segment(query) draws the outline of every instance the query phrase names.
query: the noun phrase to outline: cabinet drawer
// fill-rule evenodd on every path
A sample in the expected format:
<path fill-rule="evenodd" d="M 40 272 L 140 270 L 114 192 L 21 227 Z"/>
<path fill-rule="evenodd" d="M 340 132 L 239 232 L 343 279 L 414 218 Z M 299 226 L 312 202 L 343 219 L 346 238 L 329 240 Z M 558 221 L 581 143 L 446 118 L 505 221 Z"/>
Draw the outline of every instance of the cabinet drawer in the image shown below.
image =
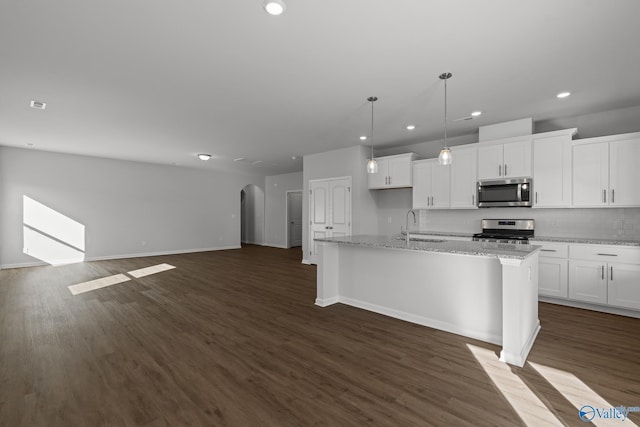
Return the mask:
<path fill-rule="evenodd" d="M 640 264 L 640 247 L 631 247 L 615 246 L 591 244 L 580 245 L 578 244 L 569 245 L 569 255 L 571 259 L 579 259 L 606 262 L 617 262 L 635 264 Z"/>
<path fill-rule="evenodd" d="M 564 243 L 549 242 L 539 241 L 532 241 L 531 244 L 534 245 L 541 246 L 541 249 L 539 255 L 542 258 L 568 258 L 568 244 Z"/>

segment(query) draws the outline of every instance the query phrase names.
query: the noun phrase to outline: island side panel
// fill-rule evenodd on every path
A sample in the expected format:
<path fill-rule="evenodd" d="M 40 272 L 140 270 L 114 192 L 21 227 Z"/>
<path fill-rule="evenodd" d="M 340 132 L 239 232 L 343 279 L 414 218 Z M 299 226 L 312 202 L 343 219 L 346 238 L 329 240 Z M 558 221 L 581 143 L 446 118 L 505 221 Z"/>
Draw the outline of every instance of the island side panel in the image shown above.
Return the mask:
<path fill-rule="evenodd" d="M 502 292 L 501 265 L 497 258 L 420 251 L 364 247 L 352 245 L 341 245 L 340 250 L 338 298 L 340 302 L 415 323 L 497 344 L 502 343 Z"/>
<path fill-rule="evenodd" d="M 317 297 L 315 303 L 317 305 L 323 307 L 339 302 L 339 282 L 340 254 L 340 245 L 335 243 L 322 242 L 318 242 L 317 279 Z"/>
<path fill-rule="evenodd" d="M 522 260 L 500 258 L 503 269 L 503 300 L 504 304 L 503 317 L 503 341 L 500 359 L 507 363 L 522 367 L 525 362 L 540 329 L 540 323 L 538 317 L 538 254 L 537 252 Z"/>

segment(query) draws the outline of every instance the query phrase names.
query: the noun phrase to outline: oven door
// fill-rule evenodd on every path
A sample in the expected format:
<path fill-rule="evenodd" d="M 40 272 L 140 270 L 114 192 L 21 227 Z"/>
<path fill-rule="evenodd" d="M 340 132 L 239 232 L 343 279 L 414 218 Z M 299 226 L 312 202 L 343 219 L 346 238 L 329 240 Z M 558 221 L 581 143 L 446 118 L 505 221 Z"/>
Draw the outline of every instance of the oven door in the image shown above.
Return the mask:
<path fill-rule="evenodd" d="M 531 179 L 525 178 L 521 179 L 479 181 L 477 195 L 478 207 L 532 207 L 532 202 L 530 195 L 532 194 L 532 184 Z"/>

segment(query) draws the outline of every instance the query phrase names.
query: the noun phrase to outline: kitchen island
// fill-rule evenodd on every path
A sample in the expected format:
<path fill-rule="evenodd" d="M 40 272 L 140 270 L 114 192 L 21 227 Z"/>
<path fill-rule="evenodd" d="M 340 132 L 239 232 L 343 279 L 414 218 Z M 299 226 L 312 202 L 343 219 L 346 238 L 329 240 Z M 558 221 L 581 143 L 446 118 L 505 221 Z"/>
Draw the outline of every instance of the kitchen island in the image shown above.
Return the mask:
<path fill-rule="evenodd" d="M 338 302 L 404 320 L 503 346 L 499 360 L 522 367 L 540 329 L 538 317 L 538 246 L 440 240 L 406 242 L 400 239 L 383 236 L 361 235 L 317 240 L 319 248 L 316 305 L 324 307 Z"/>

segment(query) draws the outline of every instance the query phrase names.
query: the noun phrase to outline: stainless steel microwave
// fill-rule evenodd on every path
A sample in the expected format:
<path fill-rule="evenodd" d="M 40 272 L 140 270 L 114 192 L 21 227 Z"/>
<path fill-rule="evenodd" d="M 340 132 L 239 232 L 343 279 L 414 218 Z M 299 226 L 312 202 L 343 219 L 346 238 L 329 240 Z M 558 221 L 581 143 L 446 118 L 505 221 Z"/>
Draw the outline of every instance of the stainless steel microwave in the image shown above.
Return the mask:
<path fill-rule="evenodd" d="M 488 180 L 478 181 L 477 192 L 478 207 L 484 208 L 489 207 L 532 207 L 532 189 L 533 183 L 531 178 L 518 178 L 512 179 Z"/>

